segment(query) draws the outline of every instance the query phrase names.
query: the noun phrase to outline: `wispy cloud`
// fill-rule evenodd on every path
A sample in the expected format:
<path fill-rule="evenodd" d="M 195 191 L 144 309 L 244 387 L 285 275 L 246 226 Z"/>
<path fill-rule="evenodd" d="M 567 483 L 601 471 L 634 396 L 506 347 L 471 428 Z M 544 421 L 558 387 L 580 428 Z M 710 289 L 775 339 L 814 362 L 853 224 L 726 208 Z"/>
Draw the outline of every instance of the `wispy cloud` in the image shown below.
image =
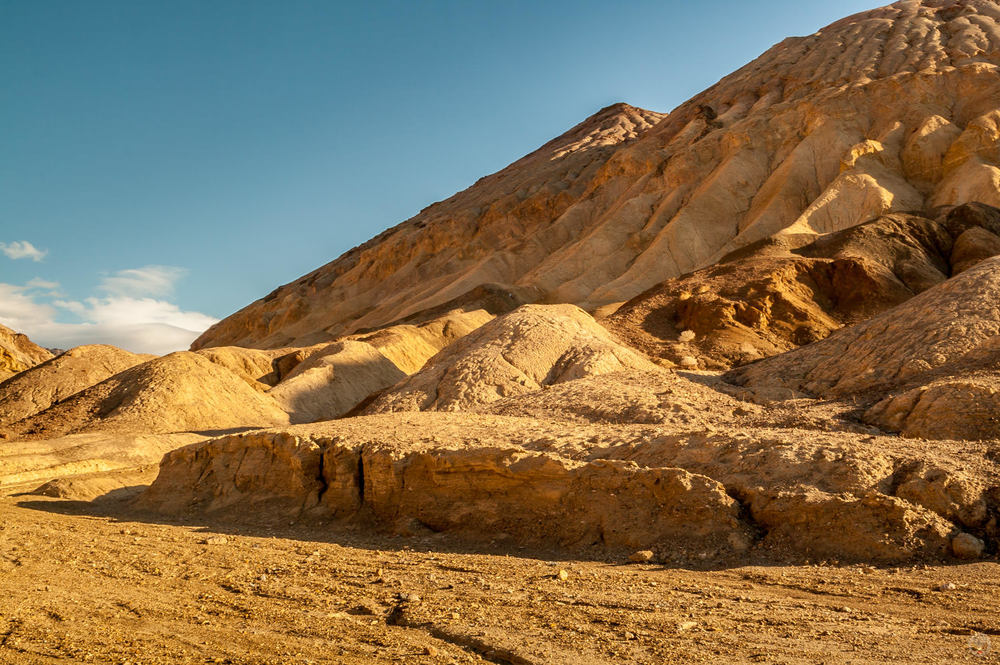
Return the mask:
<path fill-rule="evenodd" d="M 27 241 L 15 241 L 10 243 L 6 243 L 0 242 L 0 251 L 9 258 L 15 260 L 27 258 L 40 263 L 48 253 L 48 250 L 40 250 L 31 243 Z"/>
<path fill-rule="evenodd" d="M 99 286 L 100 290 L 114 296 L 142 297 L 147 296 L 166 296 L 172 293 L 176 282 L 187 274 L 187 270 L 183 268 L 172 266 L 148 265 L 140 268 L 122 270 L 103 278 Z"/>

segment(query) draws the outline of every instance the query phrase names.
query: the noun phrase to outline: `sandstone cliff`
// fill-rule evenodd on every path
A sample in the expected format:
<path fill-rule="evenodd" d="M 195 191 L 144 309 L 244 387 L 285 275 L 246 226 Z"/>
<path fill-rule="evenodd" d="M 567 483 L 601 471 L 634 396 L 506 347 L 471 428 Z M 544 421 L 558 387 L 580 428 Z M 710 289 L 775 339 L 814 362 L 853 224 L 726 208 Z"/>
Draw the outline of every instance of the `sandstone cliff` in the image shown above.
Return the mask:
<path fill-rule="evenodd" d="M 463 298 L 489 284 L 491 293 L 508 293 L 509 299 L 575 303 L 588 310 L 627 300 L 666 279 L 710 265 L 731 251 L 776 234 L 813 235 L 841 230 L 890 212 L 921 211 L 973 201 L 1000 205 L 1000 8 L 993 0 L 907 0 L 841 20 L 807 37 L 789 38 L 665 116 L 623 105 L 610 106 L 530 155 L 258 301 L 212 327 L 192 348 L 231 344 L 265 347 L 319 343 L 362 328 L 375 328 Z"/>
<path fill-rule="evenodd" d="M 143 508 L 165 515 L 209 515 L 236 520 L 338 520 L 379 526 L 405 534 L 445 532 L 483 542 L 487 539 L 556 545 L 587 554 L 650 546 L 666 561 L 744 557 L 751 548 L 787 555 L 887 562 L 947 555 L 951 536 L 963 530 L 997 538 L 997 502 L 990 489 L 997 465 L 982 458 L 983 445 L 942 442 L 933 452 L 895 437 L 870 437 L 789 429 L 727 428 L 723 417 L 717 420 L 718 431 L 677 431 L 661 427 L 576 425 L 535 419 L 447 413 L 411 413 L 379 415 L 233 435 L 179 449 L 165 455 L 158 477 L 140 501 Z"/>

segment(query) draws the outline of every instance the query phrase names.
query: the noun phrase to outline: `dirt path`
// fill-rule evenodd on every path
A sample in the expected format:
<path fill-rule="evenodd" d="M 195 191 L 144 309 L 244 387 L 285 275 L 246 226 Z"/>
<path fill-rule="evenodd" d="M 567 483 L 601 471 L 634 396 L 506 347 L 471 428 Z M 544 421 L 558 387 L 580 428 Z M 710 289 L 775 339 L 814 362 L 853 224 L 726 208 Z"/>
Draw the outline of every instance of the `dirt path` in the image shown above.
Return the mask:
<path fill-rule="evenodd" d="M 385 538 L 354 531 L 323 530 L 294 526 L 240 533 L 226 527 L 143 523 L 112 507 L 99 516 L 92 505 L 31 496 L 0 497 L 0 663 L 86 662 L 143 665 L 157 663 L 517 663 L 897 663 L 1000 662 L 1000 565 L 993 561 L 959 566 L 876 569 L 854 566 L 753 566 L 707 571 L 592 561 L 545 561 L 545 553 L 517 556 L 461 553 L 434 539 Z M 992 636 L 992 652 L 977 656 L 969 646 L 985 646 Z"/>

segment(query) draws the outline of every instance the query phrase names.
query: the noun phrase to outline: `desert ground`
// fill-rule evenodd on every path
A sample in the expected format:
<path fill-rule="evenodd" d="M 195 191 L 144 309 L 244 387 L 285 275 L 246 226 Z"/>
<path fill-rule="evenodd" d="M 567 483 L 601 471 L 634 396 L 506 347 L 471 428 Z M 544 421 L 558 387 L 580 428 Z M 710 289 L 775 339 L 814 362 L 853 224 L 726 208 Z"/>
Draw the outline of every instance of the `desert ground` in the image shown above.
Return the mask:
<path fill-rule="evenodd" d="M 750 560 L 734 565 L 680 565 L 566 558 L 558 551 L 464 543 L 446 537 L 386 536 L 329 525 L 283 523 L 269 527 L 205 521 L 186 522 L 151 519 L 129 508 L 128 491 L 95 503 L 20 494 L 9 489 L 0 501 L 0 572 L 4 593 L 0 598 L 0 662 L 24 664 L 65 662 L 122 664 L 191 663 L 273 664 L 296 663 L 661 663 L 665 662 L 802 663 L 897 663 L 996 662 L 1000 636 L 1000 562 L 993 558 L 972 563 L 888 566 L 826 562 L 809 565 Z"/>

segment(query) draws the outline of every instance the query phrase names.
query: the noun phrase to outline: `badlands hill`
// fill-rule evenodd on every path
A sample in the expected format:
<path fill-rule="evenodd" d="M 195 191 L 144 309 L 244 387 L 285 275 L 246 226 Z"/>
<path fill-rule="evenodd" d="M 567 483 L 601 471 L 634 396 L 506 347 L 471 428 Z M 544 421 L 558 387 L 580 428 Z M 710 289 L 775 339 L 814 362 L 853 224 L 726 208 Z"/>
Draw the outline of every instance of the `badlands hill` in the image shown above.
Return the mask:
<path fill-rule="evenodd" d="M 286 413 L 271 399 L 254 390 L 233 373 L 192 352 L 179 352 L 139 364 L 87 388 L 30 417 L 20 420 L 4 429 L 8 437 L 15 439 L 39 435 L 48 437 L 89 431 L 167 433 L 275 425 L 289 422 Z"/>
<path fill-rule="evenodd" d="M 452 301 L 479 308 L 475 291 L 508 292 L 510 300 L 572 303 L 589 310 L 630 299 L 661 282 L 710 265 L 735 250 L 774 235 L 813 236 L 842 230 L 891 212 L 918 212 L 934 218 L 936 208 L 976 201 L 1000 206 L 1000 8 L 994 0 L 908 0 L 843 19 L 809 36 L 787 39 L 665 116 L 620 104 L 608 107 L 535 152 L 271 294 L 217 324 L 196 341 L 193 348 L 233 344 L 266 348 L 323 342 L 356 330 L 376 328 Z"/>
<path fill-rule="evenodd" d="M 0 426 L 5 426 L 44 411 L 55 404 L 85 389 L 135 365 L 151 360 L 154 356 L 136 354 L 107 345 L 86 345 L 71 349 L 56 357 L 20 373 L 5 382 L 0 390 Z"/>
<path fill-rule="evenodd" d="M 53 354 L 46 349 L 35 344 L 25 335 L 14 331 L 0 324 L 0 381 L 51 358 Z"/>
<path fill-rule="evenodd" d="M 267 350 L 233 347 L 216 347 L 195 352 L 179 352 L 160 358 L 132 353 L 106 345 L 80 346 L 22 372 L 0 384 L 0 438 L 16 439 L 57 437 L 79 433 L 138 434 L 212 431 L 315 421 L 341 417 L 375 394 L 381 392 L 421 368 L 433 355 L 492 319 L 485 310 L 451 312 L 419 324 L 403 324 L 346 337 L 328 344 Z"/>

